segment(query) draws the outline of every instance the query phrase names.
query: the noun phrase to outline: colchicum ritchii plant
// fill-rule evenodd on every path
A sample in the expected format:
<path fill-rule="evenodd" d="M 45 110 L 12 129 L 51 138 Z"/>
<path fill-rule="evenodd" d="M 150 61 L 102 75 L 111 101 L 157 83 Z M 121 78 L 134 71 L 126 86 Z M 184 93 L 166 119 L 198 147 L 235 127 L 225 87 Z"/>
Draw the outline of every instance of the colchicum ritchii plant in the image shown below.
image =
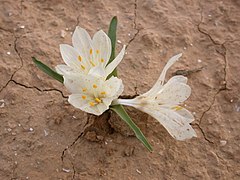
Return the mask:
<path fill-rule="evenodd" d="M 185 140 L 197 136 L 190 124 L 194 119 L 191 113 L 180 105 L 191 95 L 191 89 L 187 84 L 187 78 L 180 75 L 171 77 L 166 84 L 164 83 L 167 70 L 180 58 L 182 54 L 178 54 L 174 56 L 168 61 L 155 85 L 147 92 L 132 99 L 118 99 L 124 88 L 122 80 L 117 77 L 116 68 L 123 58 L 125 53 L 125 45 L 115 58 L 116 31 L 117 25 L 117 19 L 115 16 L 110 23 L 108 34 L 101 30 L 94 34 L 92 39 L 86 30 L 80 27 L 76 27 L 72 37 L 72 46 L 65 44 L 60 44 L 60 49 L 61 55 L 65 64 L 57 65 L 55 71 L 33 57 L 34 63 L 43 71 L 55 79 L 64 84 L 67 89 L 71 93 L 68 98 L 68 102 L 76 108 L 80 109 L 85 112 L 99 116 L 109 109 L 117 113 L 129 126 L 135 133 L 136 136 L 150 152 L 152 148 L 143 134 L 124 109 L 122 105 L 131 106 L 150 115 L 162 124 L 173 138 L 177 140 Z"/>

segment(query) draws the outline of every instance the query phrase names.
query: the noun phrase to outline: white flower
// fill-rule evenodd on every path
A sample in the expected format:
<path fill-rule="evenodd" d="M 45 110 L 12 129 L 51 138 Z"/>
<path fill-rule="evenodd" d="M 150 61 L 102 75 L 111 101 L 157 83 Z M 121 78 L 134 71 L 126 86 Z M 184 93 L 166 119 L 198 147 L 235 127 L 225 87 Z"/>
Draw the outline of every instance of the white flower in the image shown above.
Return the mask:
<path fill-rule="evenodd" d="M 80 109 L 83 111 L 96 115 L 100 115 L 109 108 L 109 106 L 115 98 L 116 99 L 123 91 L 123 84 L 121 80 L 115 77 L 111 77 L 110 79 L 106 80 L 90 75 L 84 75 L 77 73 L 69 73 L 64 75 L 64 84 L 67 88 L 72 94 L 70 95 L 68 100 L 70 104 L 71 104 L 75 107 Z"/>
<path fill-rule="evenodd" d="M 88 74 L 104 78 L 104 79 L 113 71 L 123 58 L 125 51 L 125 45 L 121 51 L 118 55 L 112 62 L 108 64 L 111 54 L 112 47 L 110 38 L 101 30 L 95 33 L 92 39 L 85 29 L 77 26 L 73 34 L 72 39 L 73 47 L 69 45 L 65 44 L 60 44 L 60 51 L 63 59 L 66 65 L 58 65 L 56 68 L 57 72 L 63 75 L 68 71 L 85 74 L 86 75 Z"/>
<path fill-rule="evenodd" d="M 187 84 L 187 78 L 181 75 L 172 77 L 165 85 L 164 81 L 167 70 L 180 58 L 182 54 L 178 54 L 170 59 L 164 68 L 159 78 L 153 87 L 147 92 L 133 99 L 119 99 L 114 102 L 114 104 L 121 104 L 131 106 L 136 108 L 150 115 L 156 119 L 164 126 L 171 136 L 178 140 L 183 140 L 191 138 L 196 137 L 196 133 L 189 123 L 190 123 L 195 119 L 190 112 L 184 108 L 179 105 L 186 100 L 190 96 L 191 92 L 191 88 Z"/>

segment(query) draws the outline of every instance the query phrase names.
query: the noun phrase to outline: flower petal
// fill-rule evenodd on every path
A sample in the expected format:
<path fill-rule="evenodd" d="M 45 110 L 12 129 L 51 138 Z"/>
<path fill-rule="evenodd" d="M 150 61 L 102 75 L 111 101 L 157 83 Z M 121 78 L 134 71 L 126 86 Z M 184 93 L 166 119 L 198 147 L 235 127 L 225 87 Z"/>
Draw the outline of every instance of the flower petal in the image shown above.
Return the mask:
<path fill-rule="evenodd" d="M 162 87 L 164 83 L 165 78 L 167 70 L 182 56 L 182 53 L 178 54 L 169 59 L 169 60 L 163 69 L 161 74 L 159 78 L 154 85 L 148 92 L 144 93 L 144 96 L 154 96 Z"/>
<path fill-rule="evenodd" d="M 77 26 L 73 34 L 72 39 L 73 46 L 78 52 L 78 53 L 82 55 L 83 61 L 84 61 L 88 62 L 90 58 L 90 50 L 92 47 L 91 41 L 91 37 L 90 36 L 86 30 L 78 26 Z"/>
<path fill-rule="evenodd" d="M 124 87 L 121 79 L 120 79 L 116 77 L 112 77 L 105 82 L 105 87 L 107 87 L 106 92 L 107 90 L 108 97 L 112 97 L 117 98 L 123 91 Z"/>
<path fill-rule="evenodd" d="M 94 60 L 97 61 L 96 64 L 102 64 L 103 67 L 105 67 L 109 60 L 111 55 L 111 49 L 112 49 L 111 45 L 111 41 L 107 34 L 104 31 L 100 30 L 93 36 L 93 40 L 92 42 L 94 49 Z"/>
<path fill-rule="evenodd" d="M 106 76 L 108 76 L 111 72 L 112 74 L 112 72 L 117 66 L 121 61 L 122 60 L 125 53 L 125 47 L 127 46 L 124 45 L 121 51 L 118 55 L 111 63 L 106 66 Z"/>
<path fill-rule="evenodd" d="M 181 83 L 172 80 L 172 81 L 167 82 L 158 93 L 155 99 L 159 104 L 168 104 L 172 105 L 179 104 L 183 102 L 190 96 L 191 92 L 191 87 L 186 84 L 179 82 Z"/>
<path fill-rule="evenodd" d="M 83 111 L 96 115 L 100 115 L 103 113 L 100 111 L 99 110 L 97 106 L 90 106 L 89 101 L 89 99 L 87 99 L 83 100 L 82 96 L 84 95 L 80 94 L 71 94 L 68 99 L 68 102 L 74 106 L 75 107 L 82 110 Z"/>
<path fill-rule="evenodd" d="M 158 105 L 154 105 L 156 106 L 147 106 L 141 107 L 140 111 L 141 110 L 146 113 L 150 115 L 157 120 L 164 126 L 171 136 L 175 138 L 177 140 L 183 141 L 184 140 L 189 139 L 193 137 L 197 137 L 196 133 L 189 123 L 189 119 L 186 118 L 178 114 L 173 112 L 172 110 L 168 110 L 164 108 L 162 108 Z"/>
<path fill-rule="evenodd" d="M 80 66 L 81 68 L 81 63 L 78 59 L 79 54 L 78 53 L 72 46 L 66 44 L 62 44 L 61 43 L 60 48 L 61 55 L 65 63 L 69 66 L 73 68 L 80 69 L 81 71 Z"/>
<path fill-rule="evenodd" d="M 65 65 L 61 64 L 63 65 L 57 65 L 55 68 L 57 72 L 58 73 L 64 76 L 65 75 L 69 75 L 77 73 L 80 73 L 78 70 L 69 66 Z"/>
<path fill-rule="evenodd" d="M 104 67 L 99 65 L 100 66 L 98 66 L 91 68 L 88 74 L 96 77 L 105 79 L 106 75 L 105 77 L 105 71 Z"/>

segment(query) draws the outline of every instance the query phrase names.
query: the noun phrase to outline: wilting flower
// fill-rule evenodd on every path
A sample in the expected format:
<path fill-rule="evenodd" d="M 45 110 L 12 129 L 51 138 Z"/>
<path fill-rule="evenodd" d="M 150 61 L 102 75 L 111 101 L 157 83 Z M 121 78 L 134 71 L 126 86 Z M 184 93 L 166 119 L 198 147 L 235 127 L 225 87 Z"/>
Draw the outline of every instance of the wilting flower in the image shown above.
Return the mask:
<path fill-rule="evenodd" d="M 73 34 L 72 39 L 73 47 L 69 45 L 65 44 L 60 44 L 60 51 L 63 59 L 66 65 L 58 65 L 56 68 L 57 72 L 63 75 L 67 72 L 72 71 L 70 72 L 81 73 L 87 75 L 89 74 L 92 75 L 104 78 L 104 79 L 113 71 L 123 58 L 125 51 L 125 45 L 121 51 L 118 55 L 112 62 L 108 64 L 111 54 L 112 47 L 110 38 L 101 30 L 94 34 L 92 39 L 86 30 L 82 28 L 77 26 Z"/>
<path fill-rule="evenodd" d="M 167 70 L 180 58 L 182 54 L 179 54 L 172 57 L 168 62 L 164 68 L 159 78 L 153 87 L 147 92 L 133 99 L 121 99 L 115 100 L 114 104 L 121 104 L 131 106 L 136 108 L 150 115 L 156 119 L 164 126 L 171 136 L 178 140 L 183 140 L 191 138 L 196 137 L 196 133 L 190 124 L 194 119 L 191 113 L 180 105 L 182 103 L 190 96 L 191 92 L 191 88 L 187 84 L 187 78 L 181 75 L 172 77 L 165 85 L 164 81 Z"/>
<path fill-rule="evenodd" d="M 64 84 L 71 94 L 68 99 L 69 103 L 73 105 L 73 106 L 82 110 L 88 113 L 90 113 L 96 115 L 100 115 L 109 108 L 110 105 L 114 99 L 118 98 L 118 97 L 123 91 L 123 84 L 121 80 L 115 77 L 111 77 L 110 79 L 106 80 L 90 75 L 84 75 L 77 73 L 69 73 L 64 75 Z"/>

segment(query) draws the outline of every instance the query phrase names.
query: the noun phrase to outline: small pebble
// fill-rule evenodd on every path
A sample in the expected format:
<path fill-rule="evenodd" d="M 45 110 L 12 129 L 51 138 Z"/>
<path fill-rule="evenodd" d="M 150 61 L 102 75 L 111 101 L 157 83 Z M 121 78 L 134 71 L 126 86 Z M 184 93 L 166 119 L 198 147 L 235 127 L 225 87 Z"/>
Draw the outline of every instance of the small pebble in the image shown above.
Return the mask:
<path fill-rule="evenodd" d="M 122 42 L 119 40 L 117 40 L 117 43 L 121 44 Z"/>
<path fill-rule="evenodd" d="M 47 130 L 44 129 L 44 135 L 47 136 L 48 136 L 49 132 L 48 134 Z"/>
<path fill-rule="evenodd" d="M 227 141 L 225 140 L 220 140 L 220 144 L 221 146 L 225 146 L 227 143 Z"/>
<path fill-rule="evenodd" d="M 34 128 L 29 128 L 29 132 L 30 130 L 32 133 L 33 129 Z"/>
<path fill-rule="evenodd" d="M 67 173 L 71 172 L 70 171 L 70 169 L 68 169 L 62 168 L 63 171 Z"/>
<path fill-rule="evenodd" d="M 141 174 L 141 170 L 140 172 L 137 168 L 136 171 L 136 172 L 140 174 Z"/>
<path fill-rule="evenodd" d="M 23 29 L 26 27 L 23 25 L 21 25 L 20 28 Z"/>
<path fill-rule="evenodd" d="M 63 39 L 66 35 L 66 31 L 65 30 L 61 30 L 61 36 Z"/>
<path fill-rule="evenodd" d="M 12 52 L 7 52 L 8 55 L 12 54 L 10 53 Z"/>
<path fill-rule="evenodd" d="M 197 60 L 199 64 L 200 63 L 203 61 L 200 59 Z"/>
<path fill-rule="evenodd" d="M 12 16 L 12 12 L 10 12 L 9 11 L 8 16 Z"/>
<path fill-rule="evenodd" d="M 128 36 L 131 36 L 130 32 L 129 34 L 128 32 Z"/>
<path fill-rule="evenodd" d="M 230 101 L 232 104 L 233 100 L 233 99 L 231 99 Z"/>
<path fill-rule="evenodd" d="M 184 47 L 182 48 L 185 50 L 188 48 Z"/>
<path fill-rule="evenodd" d="M 7 131 L 10 132 L 13 130 L 10 128 L 8 128 Z"/>
<path fill-rule="evenodd" d="M 191 46 L 193 46 L 192 42 L 190 45 Z"/>
<path fill-rule="evenodd" d="M 12 135 L 15 136 L 17 134 L 14 132 L 12 132 Z"/>
<path fill-rule="evenodd" d="M 213 15 L 209 14 L 208 16 L 211 17 Z"/>

